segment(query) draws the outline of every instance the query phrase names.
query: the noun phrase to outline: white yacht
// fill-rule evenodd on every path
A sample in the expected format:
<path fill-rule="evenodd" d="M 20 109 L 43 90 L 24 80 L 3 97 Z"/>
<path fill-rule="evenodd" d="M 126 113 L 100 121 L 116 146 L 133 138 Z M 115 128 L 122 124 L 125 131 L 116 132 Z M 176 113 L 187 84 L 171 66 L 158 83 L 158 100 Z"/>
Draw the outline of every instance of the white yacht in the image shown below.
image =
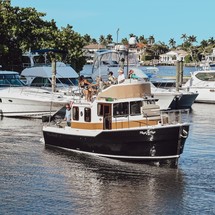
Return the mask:
<path fill-rule="evenodd" d="M 71 101 L 71 98 L 42 89 L 33 87 L 29 87 L 25 86 L 23 82 L 20 80 L 18 72 L 8 71 L 0 71 L 0 116 L 13 117 L 33 117 L 40 118 L 44 115 L 51 115 L 63 107 L 66 103 Z"/>
<path fill-rule="evenodd" d="M 199 94 L 196 99 L 195 102 L 202 103 L 215 103 L 215 70 L 207 69 L 205 70 L 195 71 L 191 73 L 191 78 L 187 81 L 183 87 L 187 88 L 188 91 L 192 92 L 196 92 Z"/>

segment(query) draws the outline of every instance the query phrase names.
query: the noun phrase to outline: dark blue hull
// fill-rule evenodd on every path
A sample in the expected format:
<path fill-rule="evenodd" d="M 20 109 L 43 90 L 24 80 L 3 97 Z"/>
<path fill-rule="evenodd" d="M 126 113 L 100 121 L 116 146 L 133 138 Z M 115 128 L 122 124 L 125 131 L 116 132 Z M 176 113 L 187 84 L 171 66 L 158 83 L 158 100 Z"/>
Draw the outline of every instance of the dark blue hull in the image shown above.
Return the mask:
<path fill-rule="evenodd" d="M 118 131 L 108 130 L 103 131 L 95 136 L 85 136 L 74 134 L 67 134 L 60 132 L 62 130 L 60 128 L 58 132 L 52 132 L 47 130 L 43 130 L 45 144 L 53 146 L 80 152 L 84 153 L 88 153 L 100 156 L 120 159 L 127 160 L 160 160 L 177 159 L 183 151 L 185 142 L 188 134 L 189 129 L 189 125 L 185 125 L 181 126 L 177 125 L 179 126 L 162 127 L 154 129 L 136 129 L 123 131 L 123 130 Z"/>
<path fill-rule="evenodd" d="M 171 108 L 169 109 L 190 109 L 195 101 L 196 97 L 197 99 L 198 94 L 197 93 L 195 94 L 183 94 L 181 98 L 177 100 L 177 99 L 173 101 L 172 102 L 169 107 Z"/>

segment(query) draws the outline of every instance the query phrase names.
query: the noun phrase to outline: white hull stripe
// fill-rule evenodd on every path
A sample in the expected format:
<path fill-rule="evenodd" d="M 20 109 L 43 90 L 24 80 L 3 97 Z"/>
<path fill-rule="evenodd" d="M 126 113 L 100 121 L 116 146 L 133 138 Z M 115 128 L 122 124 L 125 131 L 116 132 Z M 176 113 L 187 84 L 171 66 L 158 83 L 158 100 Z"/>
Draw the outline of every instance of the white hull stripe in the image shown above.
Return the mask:
<path fill-rule="evenodd" d="M 77 153 L 90 155 L 103 157 L 112 158 L 122 159 L 139 160 L 149 160 L 166 159 L 171 159 L 178 158 L 181 156 L 179 155 L 163 156 L 131 156 L 115 155 L 102 154 L 96 153 L 88 152 L 72 149 L 70 149 L 62 147 L 50 145 L 51 146 L 57 148 L 63 149 L 69 151 L 75 152 Z"/>

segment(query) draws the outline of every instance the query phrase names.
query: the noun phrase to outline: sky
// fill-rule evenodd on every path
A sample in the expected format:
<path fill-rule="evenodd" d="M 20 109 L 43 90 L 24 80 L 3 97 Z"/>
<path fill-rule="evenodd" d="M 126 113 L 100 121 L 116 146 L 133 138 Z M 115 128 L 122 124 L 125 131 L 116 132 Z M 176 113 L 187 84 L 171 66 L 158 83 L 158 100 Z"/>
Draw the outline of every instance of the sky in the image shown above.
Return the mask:
<path fill-rule="evenodd" d="M 104 0 L 106 1 L 98 0 L 11 0 L 11 5 L 21 7 L 34 7 L 38 12 L 42 12 L 46 13 L 45 20 L 49 21 L 53 18 L 59 28 L 64 27 L 68 24 L 72 26 L 74 31 L 79 33 L 83 36 L 87 34 L 99 41 L 100 35 L 106 36 L 111 33 L 114 42 L 121 41 L 121 39 L 125 38 L 129 39 L 129 34 L 133 34 L 139 37 L 143 35 L 146 39 L 152 36 L 155 38 L 155 42 L 163 42 L 168 45 L 171 38 L 175 40 L 177 46 L 183 42 L 181 38 L 182 34 L 186 34 L 188 36 L 196 36 L 197 41 L 196 45 L 204 39 L 207 40 L 212 37 L 215 37 L 215 26 L 213 22 L 215 21 L 215 14 L 214 10 L 215 6 L 215 0 Z"/>

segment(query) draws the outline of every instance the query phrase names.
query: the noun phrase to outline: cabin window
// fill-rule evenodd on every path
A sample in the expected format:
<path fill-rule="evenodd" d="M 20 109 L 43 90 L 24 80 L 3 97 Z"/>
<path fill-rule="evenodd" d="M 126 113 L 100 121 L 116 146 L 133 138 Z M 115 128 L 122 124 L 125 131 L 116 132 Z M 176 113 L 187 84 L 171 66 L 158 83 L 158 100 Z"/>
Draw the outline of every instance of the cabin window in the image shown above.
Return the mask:
<path fill-rule="evenodd" d="M 42 86 L 47 87 L 51 87 L 51 84 L 48 78 L 37 77 L 32 81 L 31 86 L 41 87 Z"/>
<path fill-rule="evenodd" d="M 208 72 L 207 73 L 203 72 L 199 72 L 196 76 L 197 78 L 203 81 L 215 81 L 215 74 L 213 71 L 212 73 Z"/>
<path fill-rule="evenodd" d="M 155 100 L 149 100 L 148 99 L 147 104 L 155 104 Z"/>
<path fill-rule="evenodd" d="M 56 84 L 57 83 L 65 85 L 73 86 L 73 85 L 77 86 L 78 84 L 78 78 L 57 78 L 56 80 Z"/>
<path fill-rule="evenodd" d="M 103 104 L 98 104 L 97 109 L 97 115 L 99 116 L 103 116 Z"/>
<path fill-rule="evenodd" d="M 141 113 L 142 101 L 133 101 L 135 102 L 130 102 L 130 115 L 140 115 Z"/>
<path fill-rule="evenodd" d="M 87 122 L 91 122 L 91 109 L 89 108 L 85 108 L 84 111 L 84 120 Z"/>
<path fill-rule="evenodd" d="M 113 104 L 113 117 L 124 117 L 128 115 L 129 111 L 129 104 L 128 102 L 124 102 L 122 103 L 117 103 Z"/>
<path fill-rule="evenodd" d="M 73 120 L 77 120 L 78 122 L 79 118 L 79 108 L 74 106 L 73 105 L 72 114 Z"/>

